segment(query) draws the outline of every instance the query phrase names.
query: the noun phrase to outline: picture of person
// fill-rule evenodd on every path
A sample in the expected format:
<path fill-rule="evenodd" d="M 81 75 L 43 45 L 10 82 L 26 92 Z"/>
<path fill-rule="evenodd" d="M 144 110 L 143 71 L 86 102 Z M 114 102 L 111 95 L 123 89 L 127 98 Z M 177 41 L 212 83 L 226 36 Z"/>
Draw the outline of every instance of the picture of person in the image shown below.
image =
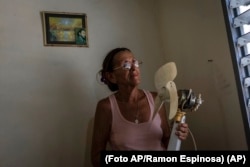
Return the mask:
<path fill-rule="evenodd" d="M 86 41 L 87 43 L 86 38 L 86 32 L 84 28 L 79 28 L 81 29 L 77 29 L 75 30 L 76 34 L 76 44 L 81 45 L 86 45 L 87 44 Z"/>

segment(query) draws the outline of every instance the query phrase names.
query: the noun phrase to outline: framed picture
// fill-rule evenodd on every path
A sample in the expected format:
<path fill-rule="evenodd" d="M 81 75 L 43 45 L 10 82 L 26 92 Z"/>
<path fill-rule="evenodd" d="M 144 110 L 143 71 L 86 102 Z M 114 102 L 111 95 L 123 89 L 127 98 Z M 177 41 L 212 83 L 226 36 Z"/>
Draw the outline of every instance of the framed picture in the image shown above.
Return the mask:
<path fill-rule="evenodd" d="M 71 46 L 84 47 L 88 47 L 88 34 L 87 21 L 87 17 L 85 13 L 76 13 L 56 12 L 43 11 L 41 12 L 42 16 L 43 28 L 44 46 Z"/>

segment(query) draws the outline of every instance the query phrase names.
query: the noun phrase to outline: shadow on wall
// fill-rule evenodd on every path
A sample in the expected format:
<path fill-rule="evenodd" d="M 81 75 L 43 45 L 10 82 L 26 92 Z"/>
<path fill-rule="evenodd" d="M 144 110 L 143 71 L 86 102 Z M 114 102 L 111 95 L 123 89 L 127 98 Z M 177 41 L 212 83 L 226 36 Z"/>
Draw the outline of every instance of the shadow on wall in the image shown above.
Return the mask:
<path fill-rule="evenodd" d="M 92 138 L 94 123 L 94 118 L 95 117 L 91 118 L 88 124 L 86 137 L 86 141 L 85 156 L 84 167 L 92 167 L 91 160 L 91 150 Z"/>
<path fill-rule="evenodd" d="M 94 118 L 95 117 L 91 118 L 88 124 L 86 138 L 86 142 L 85 146 L 86 144 L 85 154 L 84 167 L 92 167 L 91 158 L 91 151 L 92 139 L 94 124 Z M 111 150 L 111 147 L 108 142 L 106 149 L 109 150 Z"/>

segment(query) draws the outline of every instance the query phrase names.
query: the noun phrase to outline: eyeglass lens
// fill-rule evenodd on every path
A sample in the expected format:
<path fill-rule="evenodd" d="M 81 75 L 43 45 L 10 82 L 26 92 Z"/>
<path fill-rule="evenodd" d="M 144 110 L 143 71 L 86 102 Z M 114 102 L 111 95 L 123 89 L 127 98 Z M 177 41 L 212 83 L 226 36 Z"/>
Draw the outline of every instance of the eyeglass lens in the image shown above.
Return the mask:
<path fill-rule="evenodd" d="M 133 63 L 133 64 L 135 67 L 139 67 L 139 63 L 136 59 L 135 61 L 131 62 L 126 62 L 123 64 L 123 68 L 129 70 L 130 70 L 132 66 L 132 62 Z"/>

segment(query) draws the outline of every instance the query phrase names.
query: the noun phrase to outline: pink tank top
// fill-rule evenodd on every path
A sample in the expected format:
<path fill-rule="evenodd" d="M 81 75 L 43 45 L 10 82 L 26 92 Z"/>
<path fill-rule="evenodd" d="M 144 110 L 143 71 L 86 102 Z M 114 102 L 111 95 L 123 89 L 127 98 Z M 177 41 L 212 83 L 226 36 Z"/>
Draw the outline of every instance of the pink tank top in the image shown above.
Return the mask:
<path fill-rule="evenodd" d="M 154 110 L 154 100 L 150 92 L 145 90 L 143 90 L 147 98 L 151 111 L 151 115 L 149 121 L 147 122 L 142 123 L 138 124 L 131 122 L 125 119 L 120 112 L 116 99 L 113 93 L 111 96 L 110 94 L 109 99 L 111 104 L 112 118 L 112 124 L 111 133 L 109 141 L 112 150 L 120 150 L 124 151 L 131 150 L 149 150 L 147 151 L 154 150 L 165 150 L 162 146 L 162 142 L 161 142 L 163 134 L 161 126 L 161 120 L 159 114 L 157 114 L 153 120 L 152 122 L 152 117 Z"/>

